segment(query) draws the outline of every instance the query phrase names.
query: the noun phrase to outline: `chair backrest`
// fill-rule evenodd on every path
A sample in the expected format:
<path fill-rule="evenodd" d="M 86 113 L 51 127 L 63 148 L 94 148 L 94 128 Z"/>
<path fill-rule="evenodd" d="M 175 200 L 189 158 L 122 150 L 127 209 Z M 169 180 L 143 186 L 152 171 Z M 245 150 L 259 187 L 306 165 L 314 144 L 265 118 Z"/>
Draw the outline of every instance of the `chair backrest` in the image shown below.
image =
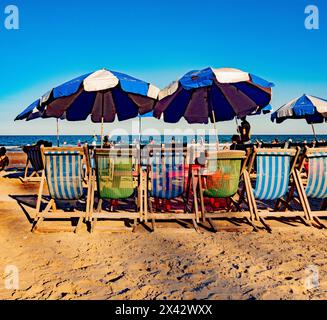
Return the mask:
<path fill-rule="evenodd" d="M 286 142 L 282 143 L 262 143 L 260 147 L 262 148 L 271 149 L 276 149 L 285 148 Z"/>
<path fill-rule="evenodd" d="M 319 199 L 323 199 L 327 198 L 327 148 L 323 148 L 311 149 L 307 148 L 306 152 L 306 156 L 309 162 L 308 171 L 308 180 L 306 188 L 306 193 L 308 197 Z"/>
<path fill-rule="evenodd" d="M 274 200 L 283 197 L 287 193 L 290 179 L 290 175 L 293 170 L 300 151 L 299 148 L 295 150 L 291 149 L 257 149 L 255 152 L 257 171 L 256 186 L 254 192 L 255 199 L 263 200 Z"/>
<path fill-rule="evenodd" d="M 42 157 L 41 151 L 41 147 L 37 145 L 33 146 L 25 146 L 23 150 L 27 155 L 29 161 L 35 171 L 39 171 L 44 169 Z"/>
<path fill-rule="evenodd" d="M 327 147 L 327 142 L 316 142 L 315 147 L 318 148 L 323 148 Z"/>
<path fill-rule="evenodd" d="M 241 151 L 245 151 L 249 149 L 253 149 L 256 145 L 254 144 L 233 144 L 235 145 L 231 145 L 230 150 Z"/>
<path fill-rule="evenodd" d="M 242 170 L 242 165 L 246 158 L 246 153 L 243 151 L 219 151 L 215 152 L 210 152 L 206 155 L 207 157 L 206 162 L 206 166 L 204 170 L 206 179 L 203 188 L 203 193 L 205 197 L 218 198 L 227 198 L 233 196 L 237 193 L 239 186 L 240 178 Z"/>
<path fill-rule="evenodd" d="M 95 149 L 94 154 L 95 160 L 96 174 L 99 197 L 102 199 L 114 200 L 121 199 L 125 199 L 130 197 L 134 194 L 135 188 L 133 180 L 133 154 L 131 150 L 126 149 L 122 150 L 108 149 Z"/>
<path fill-rule="evenodd" d="M 41 149 L 47 182 L 48 187 L 51 198 L 58 200 L 79 200 L 83 194 L 82 163 L 84 152 L 84 148 L 72 148 L 68 147 L 64 148 L 45 148 L 41 147 Z"/>
<path fill-rule="evenodd" d="M 288 145 L 289 148 L 297 148 L 297 147 L 301 148 L 302 151 L 305 147 L 313 148 L 315 145 L 315 143 L 313 142 L 309 143 L 299 142 L 289 142 Z"/>
<path fill-rule="evenodd" d="M 151 191 L 150 193 L 152 197 L 164 199 L 171 199 L 176 198 L 184 194 L 185 186 L 185 160 L 186 156 L 183 149 L 154 149 L 149 165 L 149 170 L 151 182 Z"/>

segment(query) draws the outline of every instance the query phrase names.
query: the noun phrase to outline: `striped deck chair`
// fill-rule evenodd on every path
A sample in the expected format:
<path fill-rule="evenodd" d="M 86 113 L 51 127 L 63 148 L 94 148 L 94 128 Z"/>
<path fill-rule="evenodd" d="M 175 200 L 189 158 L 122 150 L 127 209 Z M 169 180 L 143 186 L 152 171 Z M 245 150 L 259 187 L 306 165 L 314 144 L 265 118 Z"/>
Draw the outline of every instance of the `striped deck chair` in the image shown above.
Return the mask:
<path fill-rule="evenodd" d="M 257 171 L 254 191 L 252 188 L 250 177 L 247 171 L 245 176 L 249 187 L 249 197 L 252 201 L 252 207 L 253 213 L 256 219 L 261 221 L 268 231 L 271 231 L 264 218 L 270 217 L 277 218 L 299 218 L 305 225 L 311 225 L 310 219 L 307 215 L 300 211 L 289 211 L 286 209 L 291 209 L 287 204 L 287 196 L 292 183 L 291 179 L 296 182 L 295 173 L 295 166 L 301 150 L 298 148 L 294 150 L 290 149 L 256 149 L 253 155 L 252 161 L 252 165 L 256 159 Z M 265 207 L 263 210 L 259 210 L 257 204 L 260 201 Z M 282 205 L 287 206 L 282 212 L 280 209 Z M 298 182 L 294 185 L 298 190 L 299 188 Z M 271 203 L 275 204 L 272 209 Z M 305 205 L 301 202 L 302 207 Z"/>
<path fill-rule="evenodd" d="M 27 155 L 27 160 L 25 169 L 24 176 L 25 177 L 21 178 L 22 182 L 37 182 L 41 180 L 41 176 L 39 173 L 44 169 L 42 157 L 41 152 L 41 148 L 38 144 L 34 146 L 25 146 L 23 149 L 24 151 Z M 29 176 L 28 172 L 31 165 L 32 169 L 32 172 Z"/>
<path fill-rule="evenodd" d="M 172 149 L 154 149 L 153 153 L 148 165 L 147 174 L 148 187 L 147 194 L 148 197 L 146 202 L 147 206 L 145 209 L 145 221 L 151 220 L 154 231 L 155 229 L 157 220 L 191 220 L 194 228 L 198 230 L 197 223 L 199 219 L 195 210 L 190 210 L 187 204 L 187 200 L 185 196 L 187 176 L 185 174 L 186 168 L 185 164 L 186 156 L 185 150 L 176 148 Z M 167 207 L 160 209 L 158 207 L 154 210 L 153 202 L 160 206 L 159 201 L 170 204 L 172 200 L 177 207 L 173 210 L 169 209 L 169 213 Z"/>
<path fill-rule="evenodd" d="M 94 197 L 92 197 L 91 210 L 91 215 L 90 220 L 92 233 L 96 228 L 103 229 L 107 229 L 111 231 L 118 231 L 127 230 L 134 231 L 138 220 L 142 218 L 141 212 L 142 208 L 141 203 L 138 199 L 138 195 L 142 194 L 141 185 L 139 182 L 139 167 L 135 162 L 134 158 L 135 154 L 132 149 L 95 149 L 94 153 L 96 172 L 96 181 L 98 201 L 96 209 L 94 206 Z M 98 221 L 101 220 L 123 220 L 127 226 L 123 228 L 110 226 L 98 226 Z"/>
<path fill-rule="evenodd" d="M 301 159 L 299 167 L 296 170 L 297 178 L 299 182 L 300 186 L 300 192 L 298 196 L 303 199 L 306 207 L 305 208 L 308 216 L 317 222 L 321 227 L 326 228 L 326 226 L 318 219 L 321 217 L 327 217 L 327 152 L 327 148 L 310 148 L 306 147 L 304 155 L 302 159 Z M 313 210 L 310 204 L 309 199 L 317 202 L 321 201 L 320 210 Z M 301 176 L 301 172 L 303 171 L 304 163 L 308 160 L 308 170 L 306 179 Z"/>
<path fill-rule="evenodd" d="M 41 147 L 41 151 L 44 167 L 40 187 L 37 205 L 37 213 L 32 231 L 36 231 L 45 219 L 53 220 L 78 218 L 77 226 L 72 229 L 77 233 L 82 225 L 82 220 L 86 217 L 89 210 L 89 203 L 91 187 L 91 178 L 88 178 L 87 191 L 87 202 L 83 201 L 84 194 L 82 173 L 83 159 L 88 152 L 87 145 L 83 148 L 73 148 L 69 147 L 59 148 L 47 148 Z M 41 208 L 42 201 L 46 198 L 43 195 L 44 182 L 48 185 L 49 199 L 43 211 Z M 78 203 L 86 209 L 83 210 L 75 210 Z M 59 206 L 64 208 L 61 210 L 56 210 Z M 89 174 L 91 169 L 87 169 Z M 59 230 L 63 228 L 56 228 Z"/>
<path fill-rule="evenodd" d="M 215 232 L 217 229 L 212 219 L 242 219 L 256 230 L 255 225 L 251 222 L 254 218 L 250 209 L 247 199 L 242 197 L 240 193 L 241 182 L 243 182 L 243 175 L 246 169 L 247 164 L 250 152 L 246 153 L 245 151 L 218 151 L 214 152 L 210 152 L 206 154 L 206 164 L 204 168 L 198 169 L 197 178 L 194 182 L 196 183 L 200 201 L 201 215 L 203 222 L 208 222 Z M 225 199 L 226 207 L 224 208 L 212 208 L 212 212 L 208 213 L 205 204 L 205 198 L 216 201 L 218 199 Z M 245 210 L 240 206 L 243 202 L 247 203 L 247 210 Z M 196 192 L 194 195 L 194 201 L 198 201 L 198 196 Z M 245 196 L 248 192 L 244 192 Z M 248 187 L 245 184 L 245 189 Z"/>

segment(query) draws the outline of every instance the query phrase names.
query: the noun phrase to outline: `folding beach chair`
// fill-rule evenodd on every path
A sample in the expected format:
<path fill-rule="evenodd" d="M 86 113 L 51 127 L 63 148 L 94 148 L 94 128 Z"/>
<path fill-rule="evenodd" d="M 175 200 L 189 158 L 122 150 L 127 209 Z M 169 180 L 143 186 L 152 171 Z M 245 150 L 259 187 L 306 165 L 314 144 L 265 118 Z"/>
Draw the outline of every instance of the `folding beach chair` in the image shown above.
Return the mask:
<path fill-rule="evenodd" d="M 304 202 L 307 215 L 317 222 L 321 226 L 325 228 L 327 227 L 318 219 L 322 217 L 327 217 L 327 148 L 310 148 L 306 147 L 304 155 L 301 160 L 298 168 L 296 168 L 296 176 L 299 182 L 300 188 L 299 197 Z M 308 199 L 315 201 L 321 201 L 320 206 L 320 210 L 313 210 Z M 308 171 L 303 170 L 306 160 L 308 163 Z M 306 173 L 306 178 L 301 175 L 302 171 Z"/>
<path fill-rule="evenodd" d="M 198 230 L 197 222 L 200 222 L 197 214 L 198 210 L 192 210 L 188 205 L 188 200 L 186 197 L 186 187 L 188 178 L 191 171 L 186 172 L 186 150 L 182 148 L 174 148 L 172 149 L 153 149 L 151 158 L 150 158 L 147 170 L 147 200 L 145 203 L 144 217 L 145 221 L 151 220 L 154 232 L 156 225 L 156 221 L 162 220 L 191 221 L 195 230 Z M 156 208 L 153 207 L 155 203 Z"/>
<path fill-rule="evenodd" d="M 250 167 L 254 165 L 254 161 L 256 160 L 257 170 L 255 181 L 255 187 L 253 191 L 250 178 L 249 172 L 244 173 L 248 185 L 249 195 L 248 195 L 252 202 L 253 213 L 256 219 L 261 221 L 264 226 L 270 231 L 272 230 L 267 224 L 264 218 L 270 217 L 277 218 L 299 218 L 305 225 L 311 225 L 310 217 L 305 212 L 299 211 L 291 211 L 293 210 L 288 204 L 286 198 L 289 191 L 289 187 L 295 183 L 294 186 L 299 190 L 300 187 L 297 181 L 295 171 L 295 167 L 301 149 L 256 149 L 250 163 Z M 260 201 L 265 208 L 259 211 L 257 204 Z M 280 210 L 283 204 L 286 208 L 286 209 L 282 211 Z M 303 200 L 300 203 L 304 209 L 304 206 Z M 271 203 L 275 204 L 273 209 Z"/>
<path fill-rule="evenodd" d="M 24 182 L 37 182 L 41 181 L 41 177 L 40 172 L 44 169 L 41 151 L 41 147 L 38 145 L 34 145 L 36 146 L 26 146 L 22 149 L 27 155 L 27 160 L 23 178 L 19 178 Z M 30 166 L 32 167 L 32 172 L 29 176 L 28 173 Z"/>
<path fill-rule="evenodd" d="M 135 159 L 135 149 L 95 149 L 94 153 L 96 173 L 96 181 L 98 201 L 96 209 L 94 206 L 94 193 L 92 191 L 90 219 L 92 232 L 97 228 L 102 229 L 106 229 L 110 231 L 120 231 L 127 230 L 134 231 L 138 220 L 142 218 L 142 202 L 138 200 L 142 192 L 142 187 L 139 176 L 140 174 L 139 166 Z M 101 220 L 123 220 L 127 226 L 122 228 L 110 226 L 98 226 L 98 221 Z"/>
<path fill-rule="evenodd" d="M 200 200 L 201 216 L 204 222 L 207 221 L 216 232 L 217 229 L 212 219 L 230 219 L 234 218 L 244 220 L 256 230 L 255 226 L 252 222 L 254 218 L 250 209 L 251 204 L 246 198 L 247 192 L 239 193 L 240 188 L 240 184 L 243 180 L 243 176 L 247 165 L 249 153 L 246 154 L 245 151 L 219 151 L 206 154 L 206 165 L 202 168 L 198 168 L 197 179 L 197 188 Z M 224 208 L 212 208 L 211 212 L 207 212 L 205 204 L 205 198 L 213 200 L 225 199 L 225 203 Z M 247 211 L 241 205 L 244 201 L 247 205 Z M 197 193 L 194 193 L 194 201 L 198 202 Z M 243 186 L 247 189 L 248 185 Z"/>
<path fill-rule="evenodd" d="M 36 231 L 44 220 L 56 220 L 77 218 L 78 222 L 76 227 L 72 229 L 76 232 L 81 228 L 82 220 L 86 217 L 89 210 L 89 204 L 91 188 L 91 171 L 89 166 L 88 153 L 88 149 L 86 145 L 85 147 L 73 148 L 69 147 L 55 148 L 47 148 L 41 147 L 41 151 L 44 169 L 42 175 L 37 203 L 37 212 L 32 231 Z M 88 176 L 87 183 L 87 198 L 85 202 L 84 198 L 83 179 L 82 175 L 83 157 L 86 159 L 87 171 Z M 43 195 L 44 183 L 46 183 L 49 193 L 48 199 Z M 44 209 L 41 208 L 43 200 L 47 200 Z M 63 210 L 56 210 L 59 206 Z M 64 228 L 57 228 L 56 229 L 61 230 Z"/>

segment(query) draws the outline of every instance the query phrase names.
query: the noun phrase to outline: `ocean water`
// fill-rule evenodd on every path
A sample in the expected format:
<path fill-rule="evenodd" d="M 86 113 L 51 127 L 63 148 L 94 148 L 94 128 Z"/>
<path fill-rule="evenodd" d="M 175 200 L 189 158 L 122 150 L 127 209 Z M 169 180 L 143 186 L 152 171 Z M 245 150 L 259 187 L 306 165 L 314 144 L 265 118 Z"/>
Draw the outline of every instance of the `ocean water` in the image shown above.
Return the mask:
<path fill-rule="evenodd" d="M 7 149 L 18 150 L 25 145 L 31 145 L 40 140 L 44 140 L 52 142 L 55 147 L 57 144 L 57 137 L 52 135 L 40 136 L 19 135 L 17 136 L 0 136 L 0 146 L 5 146 Z M 290 140 L 291 138 L 293 142 L 301 142 L 305 141 L 309 142 L 313 141 L 314 137 L 313 135 L 252 135 L 252 142 L 259 141 L 270 143 L 276 138 L 281 142 Z M 59 136 L 60 145 L 65 144 L 75 146 L 79 140 L 82 144 L 87 143 L 91 144 L 93 140 L 93 136 L 81 135 L 80 136 L 74 135 Z M 202 137 L 186 136 L 174 136 L 176 142 L 186 142 L 190 143 L 192 140 L 199 141 L 203 138 L 208 143 L 214 143 L 216 140 L 215 136 L 207 136 Z M 123 143 L 132 143 L 139 140 L 139 136 L 114 136 L 109 139 L 115 141 L 120 138 Z M 169 143 L 173 136 L 152 136 L 155 143 Z M 231 139 L 231 135 L 220 135 L 219 138 L 220 143 L 230 143 Z M 149 142 L 150 136 L 142 136 L 141 141 L 145 144 Z M 317 138 L 322 141 L 327 141 L 327 135 L 319 135 Z M 98 135 L 97 140 L 98 144 L 100 144 L 100 138 Z"/>

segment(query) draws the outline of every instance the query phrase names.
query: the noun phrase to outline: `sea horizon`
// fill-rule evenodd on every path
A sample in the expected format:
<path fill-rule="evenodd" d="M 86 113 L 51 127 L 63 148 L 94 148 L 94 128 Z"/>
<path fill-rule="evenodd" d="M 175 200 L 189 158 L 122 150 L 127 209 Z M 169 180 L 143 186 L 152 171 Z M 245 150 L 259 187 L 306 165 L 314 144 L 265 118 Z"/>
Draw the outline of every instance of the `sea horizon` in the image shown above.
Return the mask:
<path fill-rule="evenodd" d="M 51 142 L 55 145 L 57 144 L 57 135 L 0 135 L 0 147 L 17 148 L 19 149 L 23 146 L 36 144 L 39 140 L 43 140 Z M 194 139 L 197 143 L 203 138 L 208 143 L 213 143 L 216 141 L 216 137 L 212 135 L 200 135 L 196 136 L 192 135 L 142 135 L 141 140 L 142 144 L 147 144 L 152 137 L 155 143 L 169 143 L 174 136 L 175 142 L 186 143 L 191 143 Z M 277 138 L 279 142 L 283 142 L 291 140 L 294 142 L 310 142 L 314 140 L 314 135 L 288 134 L 262 134 L 264 135 L 257 134 L 251 136 L 251 141 L 254 142 L 259 141 L 267 143 L 271 142 Z M 93 140 L 93 135 L 59 135 L 59 141 L 60 145 L 77 145 L 79 142 L 83 144 L 86 143 L 91 144 Z M 114 135 L 109 137 L 109 140 L 116 142 L 118 138 L 123 143 L 130 144 L 139 140 L 139 135 Z M 226 134 L 224 135 L 219 135 L 219 142 L 223 144 L 231 143 L 232 134 Z M 317 135 L 317 139 L 320 141 L 327 141 L 327 134 L 325 135 Z M 97 142 L 100 142 L 100 135 L 97 135 Z"/>

